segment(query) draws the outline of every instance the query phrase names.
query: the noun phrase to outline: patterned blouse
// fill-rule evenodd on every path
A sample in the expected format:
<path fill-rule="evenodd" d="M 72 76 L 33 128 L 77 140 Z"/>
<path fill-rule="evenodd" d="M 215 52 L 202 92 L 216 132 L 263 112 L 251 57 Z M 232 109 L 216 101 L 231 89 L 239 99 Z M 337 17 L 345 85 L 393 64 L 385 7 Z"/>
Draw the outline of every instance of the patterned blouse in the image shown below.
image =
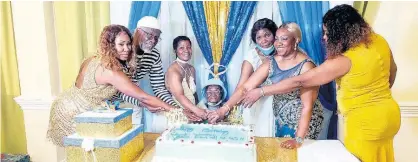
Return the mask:
<path fill-rule="evenodd" d="M 277 94 L 273 96 L 273 112 L 275 117 L 276 129 L 276 137 L 278 133 L 279 134 L 277 129 L 285 126 L 293 130 L 292 133 L 296 131 L 298 126 L 301 115 L 302 109 L 303 108 L 302 103 L 300 96 L 300 89 L 296 90 L 286 94 Z M 264 84 L 274 84 L 279 82 L 287 78 L 299 75 L 303 66 L 307 62 L 313 62 L 307 58 L 292 68 L 285 70 L 281 70 L 278 65 L 275 59 L 271 59 L 270 64 L 269 76 Z M 317 139 L 321 129 L 321 125 L 323 120 L 323 108 L 318 98 L 314 103 L 312 115 L 311 120 L 309 126 L 309 130 L 306 138 L 311 139 Z M 292 134 L 288 135 L 293 137 L 296 135 Z"/>

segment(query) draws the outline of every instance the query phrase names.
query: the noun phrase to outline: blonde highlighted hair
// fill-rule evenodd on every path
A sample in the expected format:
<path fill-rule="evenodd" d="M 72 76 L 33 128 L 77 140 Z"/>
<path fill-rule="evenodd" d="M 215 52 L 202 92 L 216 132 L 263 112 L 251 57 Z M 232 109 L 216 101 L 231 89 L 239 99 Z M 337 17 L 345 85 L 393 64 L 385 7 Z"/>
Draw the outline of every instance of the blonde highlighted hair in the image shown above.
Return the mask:
<path fill-rule="evenodd" d="M 300 43 L 302 40 L 302 33 L 300 28 L 299 25 L 294 22 L 289 22 L 287 23 L 283 23 L 283 24 L 279 26 L 279 29 L 283 28 L 286 29 L 294 35 L 294 37 L 297 41 L 297 43 Z"/>
<path fill-rule="evenodd" d="M 300 49 L 299 43 L 302 42 L 302 32 L 299 25 L 297 23 L 293 22 L 286 22 L 279 26 L 279 29 L 283 28 L 290 32 L 291 34 L 292 32 L 292 34 L 296 40 L 297 48 L 297 50 L 305 54 L 307 54 L 306 51 L 301 48 Z"/>

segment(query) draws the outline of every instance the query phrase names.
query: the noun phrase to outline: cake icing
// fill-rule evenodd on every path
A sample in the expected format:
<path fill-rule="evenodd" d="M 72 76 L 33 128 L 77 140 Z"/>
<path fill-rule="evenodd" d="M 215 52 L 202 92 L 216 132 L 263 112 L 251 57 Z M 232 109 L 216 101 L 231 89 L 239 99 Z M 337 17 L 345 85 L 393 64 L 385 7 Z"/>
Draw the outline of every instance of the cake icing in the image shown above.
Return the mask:
<path fill-rule="evenodd" d="M 153 160 L 155 162 L 178 161 L 196 161 L 207 162 L 211 161 L 224 162 L 256 162 L 256 146 L 254 142 L 254 132 L 249 126 L 225 125 L 195 124 L 180 124 L 172 127 L 163 132 L 163 133 L 156 141 L 156 151 Z"/>

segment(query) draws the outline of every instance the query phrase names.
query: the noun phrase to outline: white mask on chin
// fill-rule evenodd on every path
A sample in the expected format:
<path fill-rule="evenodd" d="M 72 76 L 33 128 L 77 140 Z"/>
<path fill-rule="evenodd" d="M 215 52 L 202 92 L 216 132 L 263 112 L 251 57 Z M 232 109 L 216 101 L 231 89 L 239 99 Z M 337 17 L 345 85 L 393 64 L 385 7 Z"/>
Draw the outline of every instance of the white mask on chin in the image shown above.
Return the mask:
<path fill-rule="evenodd" d="M 221 104 L 222 100 L 221 100 L 216 103 L 211 102 L 207 102 L 208 106 L 219 106 Z"/>

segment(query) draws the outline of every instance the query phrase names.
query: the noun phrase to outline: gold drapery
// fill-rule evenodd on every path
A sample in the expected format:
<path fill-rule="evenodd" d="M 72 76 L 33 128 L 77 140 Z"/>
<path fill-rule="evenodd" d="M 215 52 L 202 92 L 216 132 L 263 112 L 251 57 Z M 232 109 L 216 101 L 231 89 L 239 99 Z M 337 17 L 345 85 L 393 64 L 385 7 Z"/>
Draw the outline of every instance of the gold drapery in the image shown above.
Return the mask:
<path fill-rule="evenodd" d="M 53 3 L 54 7 L 55 25 L 56 29 L 57 45 L 60 75 L 61 85 L 62 89 L 64 90 L 70 87 L 74 82 L 79 71 L 82 61 L 86 58 L 93 55 L 96 52 L 98 40 L 103 27 L 110 24 L 110 2 L 82 2 L 58 1 Z"/>
<path fill-rule="evenodd" d="M 0 2 L 0 43 L 1 73 L 0 77 L 1 87 L 1 147 L 1 153 L 24 154 L 27 152 L 24 119 L 22 110 L 14 100 L 14 98 L 20 96 L 20 85 L 18 69 L 17 56 L 15 46 L 15 42 L 13 25 L 11 1 Z"/>
<path fill-rule="evenodd" d="M 204 7 L 210 42 L 212 51 L 213 61 L 215 63 L 219 63 L 221 59 L 222 55 L 222 51 L 224 38 L 226 29 L 228 16 L 230 7 L 230 1 L 204 1 Z M 217 74 L 218 72 L 218 67 L 214 65 L 214 73 Z"/>

